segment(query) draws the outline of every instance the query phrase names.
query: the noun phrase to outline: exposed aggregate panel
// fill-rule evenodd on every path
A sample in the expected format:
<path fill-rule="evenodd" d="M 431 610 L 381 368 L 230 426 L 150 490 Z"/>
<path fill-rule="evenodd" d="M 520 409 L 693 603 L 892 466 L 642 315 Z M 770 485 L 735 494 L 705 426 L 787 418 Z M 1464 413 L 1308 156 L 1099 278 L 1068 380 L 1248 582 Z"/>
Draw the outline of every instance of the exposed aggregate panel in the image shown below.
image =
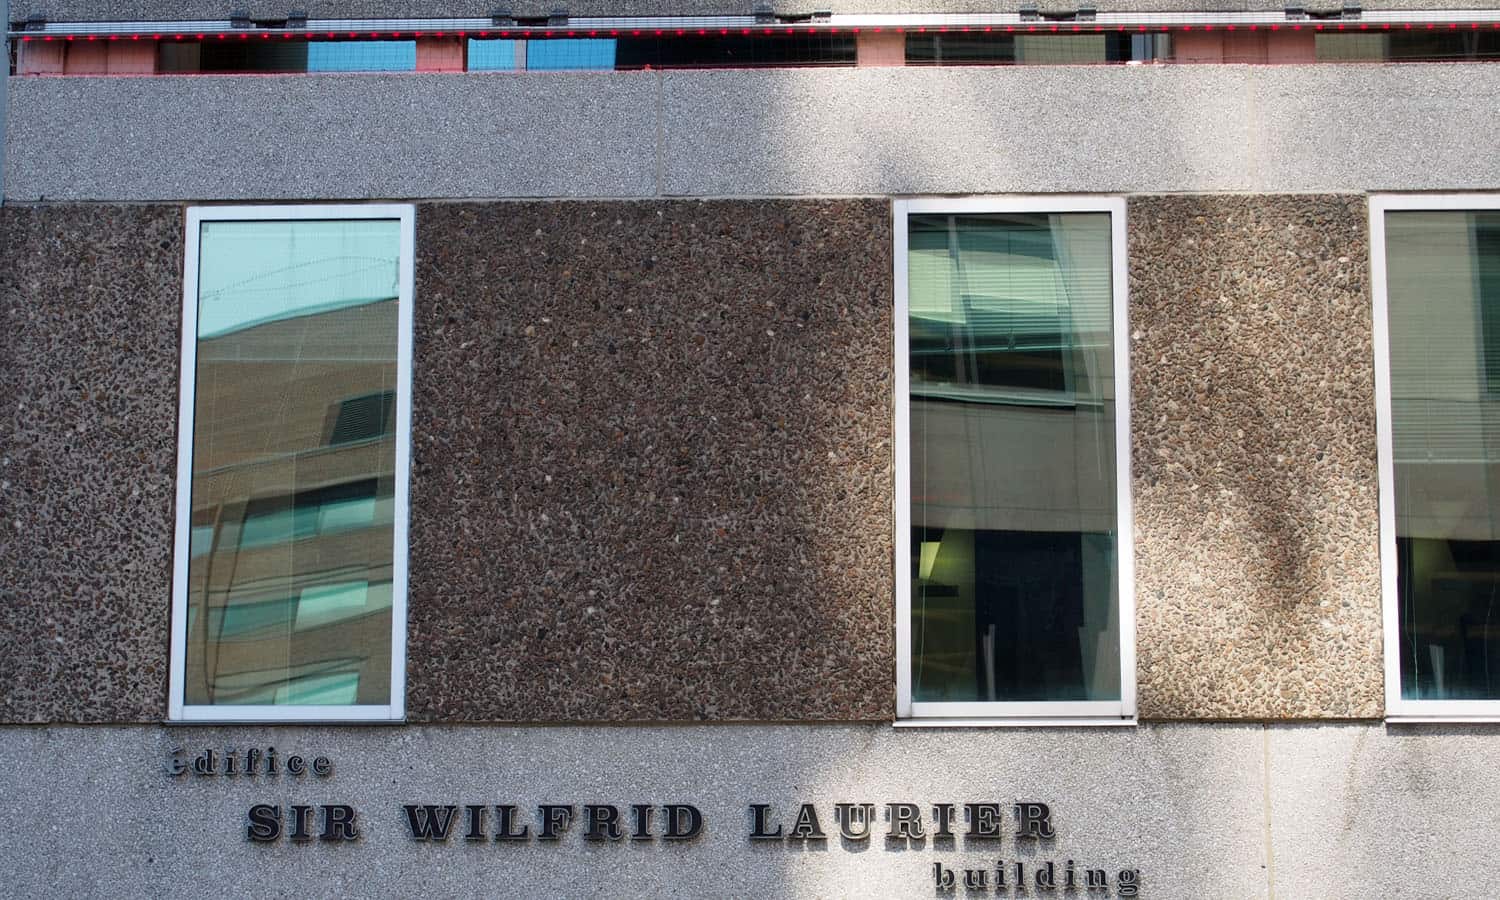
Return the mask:
<path fill-rule="evenodd" d="M 157 720 L 165 717 L 173 526 L 178 349 L 183 257 L 181 210 L 170 206 L 6 207 L 0 214 L 0 517 L 0 722 L 95 722 Z"/>
<path fill-rule="evenodd" d="M 1382 621 L 1377 508 L 1378 485 L 1366 197 L 1356 195 L 1132 197 L 1129 206 L 1132 437 L 1140 714 L 1166 718 L 1324 718 L 1380 716 L 1383 710 Z"/>
<path fill-rule="evenodd" d="M 426 204 L 419 208 L 408 711 L 414 720 L 584 720 L 885 719 L 894 714 L 894 608 L 891 555 L 892 277 L 889 204 L 878 201 Z"/>

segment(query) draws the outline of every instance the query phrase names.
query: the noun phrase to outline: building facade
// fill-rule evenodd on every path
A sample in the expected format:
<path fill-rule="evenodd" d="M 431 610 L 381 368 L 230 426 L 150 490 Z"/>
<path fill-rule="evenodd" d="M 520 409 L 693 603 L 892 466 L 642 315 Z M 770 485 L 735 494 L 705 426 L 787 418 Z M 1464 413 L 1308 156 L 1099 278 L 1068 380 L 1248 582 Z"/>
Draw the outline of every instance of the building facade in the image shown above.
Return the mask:
<path fill-rule="evenodd" d="M 1490 844 L 1500 829 L 1500 499 L 1489 475 L 1500 472 L 1500 10 L 1454 0 L 1329 9 L 1151 0 L 1040 10 L 951 1 L 855 0 L 828 10 L 677 0 L 495 10 L 463 2 L 316 2 L 302 9 L 128 0 L 11 0 L 0 268 L 0 435 L 0 783 L 8 893 L 75 896 L 362 895 L 1490 897 L 1499 869 Z"/>

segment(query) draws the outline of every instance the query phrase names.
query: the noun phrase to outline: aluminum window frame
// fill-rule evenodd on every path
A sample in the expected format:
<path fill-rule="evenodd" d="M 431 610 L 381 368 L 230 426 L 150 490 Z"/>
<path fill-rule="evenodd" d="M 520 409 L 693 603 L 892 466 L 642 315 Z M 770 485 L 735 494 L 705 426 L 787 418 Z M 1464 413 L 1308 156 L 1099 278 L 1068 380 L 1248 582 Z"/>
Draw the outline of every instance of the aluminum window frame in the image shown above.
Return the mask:
<path fill-rule="evenodd" d="M 1394 454 L 1388 287 L 1385 222 L 1388 211 L 1458 212 L 1500 210 L 1500 194 L 1488 193 L 1372 194 L 1369 199 L 1369 220 L 1378 464 L 1378 505 L 1385 690 L 1385 719 L 1390 722 L 1500 722 L 1500 700 L 1414 700 L 1402 698 L 1400 669 L 1399 562 L 1396 545 Z"/>
<path fill-rule="evenodd" d="M 1136 725 L 1137 705 L 1133 522 L 1130 474 L 1131 470 L 1128 293 L 1127 199 L 1120 196 L 1058 194 L 896 199 L 892 203 L 895 282 L 894 371 L 895 535 L 897 726 L 1023 726 Z M 1013 213 L 1069 213 L 1101 211 L 1110 215 L 1113 362 L 1115 381 L 1115 452 L 1120 671 L 1119 701 L 1033 701 L 915 702 L 912 697 L 911 488 L 908 238 L 908 217 L 914 214 Z"/>
<path fill-rule="evenodd" d="M 187 209 L 179 382 L 176 504 L 173 571 L 168 717 L 169 722 L 274 723 L 292 722 L 391 723 L 405 720 L 405 696 L 412 393 L 414 267 L 414 204 L 319 204 L 311 205 L 197 206 Z M 226 221 L 369 220 L 398 220 L 399 226 L 396 407 L 392 577 L 390 697 L 386 705 L 277 705 L 271 704 L 211 705 L 185 704 L 185 668 L 195 403 L 196 399 L 198 294 L 201 235 L 204 222 Z"/>

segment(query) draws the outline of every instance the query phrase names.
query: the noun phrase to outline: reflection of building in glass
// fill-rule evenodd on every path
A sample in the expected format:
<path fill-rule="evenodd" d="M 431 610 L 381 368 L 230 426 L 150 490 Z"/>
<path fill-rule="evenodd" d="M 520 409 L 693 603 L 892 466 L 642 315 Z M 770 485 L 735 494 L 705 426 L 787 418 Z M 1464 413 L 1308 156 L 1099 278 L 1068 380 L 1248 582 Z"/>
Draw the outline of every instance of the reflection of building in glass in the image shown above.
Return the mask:
<path fill-rule="evenodd" d="M 1500 654 L 1500 505 L 1500 255 L 1500 213 L 1401 211 L 1386 216 L 1396 529 L 1399 570 L 1402 693 L 1410 699 L 1478 698 L 1500 696 L 1500 665 L 1490 665 Z"/>
<path fill-rule="evenodd" d="M 908 221 L 909 314 L 911 381 L 913 696 L 918 701 L 1030 701 L 1111 699 L 1120 697 L 1118 612 L 1114 546 L 1116 525 L 1110 221 L 1105 213 L 912 215 Z"/>
<path fill-rule="evenodd" d="M 286 235 L 287 223 L 230 223 L 252 232 L 231 238 L 286 246 L 291 264 L 211 292 L 208 279 L 216 260 L 205 251 L 200 338 L 197 353 L 186 697 L 188 704 L 388 704 L 390 689 L 395 446 L 394 423 L 398 300 L 372 297 L 369 281 L 394 283 L 394 258 L 381 265 L 356 256 L 297 262 L 299 252 L 317 254 L 327 234 Z M 296 223 L 298 228 L 339 231 L 342 223 Z M 226 304 L 231 311 L 214 313 L 211 302 Z M 392 223 L 359 223 L 367 229 Z"/>

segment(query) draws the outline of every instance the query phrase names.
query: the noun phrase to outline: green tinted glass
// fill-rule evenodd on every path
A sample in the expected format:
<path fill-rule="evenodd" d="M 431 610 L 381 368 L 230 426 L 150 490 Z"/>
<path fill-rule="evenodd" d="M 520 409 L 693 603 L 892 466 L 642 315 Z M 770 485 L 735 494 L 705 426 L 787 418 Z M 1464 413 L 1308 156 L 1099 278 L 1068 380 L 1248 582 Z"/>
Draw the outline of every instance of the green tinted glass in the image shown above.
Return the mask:
<path fill-rule="evenodd" d="M 400 224 L 397 220 L 300 221 L 211 221 L 201 224 L 200 240 L 191 501 L 191 524 L 184 699 L 189 704 L 390 704 L 397 366 Z"/>
<path fill-rule="evenodd" d="M 917 702 L 1114 700 L 1120 697 L 1111 225 L 1108 213 L 915 215 L 908 219 L 912 608 L 912 697 Z"/>
<path fill-rule="evenodd" d="M 1390 211 L 1385 220 L 1393 449 L 1402 696 L 1408 699 L 1500 699 L 1500 212 Z"/>

